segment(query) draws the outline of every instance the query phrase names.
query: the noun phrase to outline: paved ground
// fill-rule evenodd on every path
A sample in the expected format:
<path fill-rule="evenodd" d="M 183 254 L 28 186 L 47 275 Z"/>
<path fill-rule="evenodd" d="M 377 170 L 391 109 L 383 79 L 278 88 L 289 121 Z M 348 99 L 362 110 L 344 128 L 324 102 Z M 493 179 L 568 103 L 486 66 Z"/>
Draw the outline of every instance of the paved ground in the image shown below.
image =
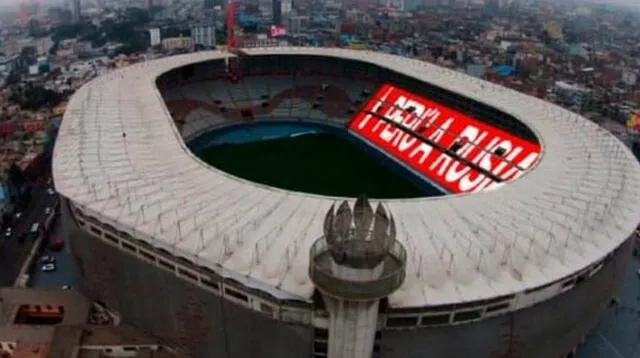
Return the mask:
<path fill-rule="evenodd" d="M 41 288 L 48 288 L 65 286 L 77 286 L 79 279 L 76 268 L 71 255 L 68 250 L 66 243 L 64 249 L 58 252 L 50 251 L 47 247 L 42 251 L 33 268 L 31 279 L 29 286 Z M 50 272 L 41 272 L 41 256 L 53 256 L 56 260 L 56 271 Z M 49 239 L 53 238 L 66 240 L 59 220 L 55 220 Z"/>
<path fill-rule="evenodd" d="M 587 340 L 578 352 L 578 358 L 640 358 L 640 286 L 637 272 L 640 268 L 640 259 L 634 258 L 630 264 L 625 278 L 621 286 L 619 296 L 620 304 L 616 307 L 608 309 L 596 329 L 588 335 Z"/>
<path fill-rule="evenodd" d="M 23 213 L 22 217 L 15 222 L 13 228 L 13 234 L 8 238 L 4 236 L 4 227 L 0 237 L 0 286 L 12 286 L 18 274 L 21 267 L 32 248 L 33 242 L 27 239 L 22 243 L 17 239 L 22 235 L 28 233 L 32 224 L 36 222 L 42 222 L 45 216 L 44 212 L 46 207 L 52 204 L 54 198 L 47 193 L 46 189 L 40 188 L 32 189 L 32 198 L 27 208 Z"/>

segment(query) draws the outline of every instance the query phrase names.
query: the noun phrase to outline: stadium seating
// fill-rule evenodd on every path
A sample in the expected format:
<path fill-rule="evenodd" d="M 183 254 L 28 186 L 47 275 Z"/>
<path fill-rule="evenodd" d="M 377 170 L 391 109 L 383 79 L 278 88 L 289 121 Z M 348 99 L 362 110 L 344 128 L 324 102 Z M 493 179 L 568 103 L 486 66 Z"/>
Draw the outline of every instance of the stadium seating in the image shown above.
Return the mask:
<path fill-rule="evenodd" d="M 237 121 L 256 120 L 261 121 L 277 119 L 284 119 L 324 121 L 328 120 L 337 123 L 346 123 L 352 115 L 349 110 L 353 111 L 363 101 L 362 94 L 363 90 L 372 91 L 376 86 L 369 82 L 333 77 L 309 76 L 246 76 L 234 84 L 225 79 L 197 81 L 163 91 L 163 96 L 172 114 L 181 133 L 185 139 L 201 133 L 221 124 Z"/>

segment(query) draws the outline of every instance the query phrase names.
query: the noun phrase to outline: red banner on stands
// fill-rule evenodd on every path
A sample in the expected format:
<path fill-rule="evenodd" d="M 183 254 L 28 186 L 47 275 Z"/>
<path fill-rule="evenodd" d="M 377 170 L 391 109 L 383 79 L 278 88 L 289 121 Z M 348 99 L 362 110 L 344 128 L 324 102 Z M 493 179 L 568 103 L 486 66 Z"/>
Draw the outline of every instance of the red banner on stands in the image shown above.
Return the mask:
<path fill-rule="evenodd" d="M 445 190 L 451 193 L 477 192 L 496 188 L 503 183 L 519 177 L 537 161 L 540 151 L 540 145 L 511 134 L 449 108 L 439 103 L 421 97 L 386 83 L 373 95 L 347 126 L 353 131 L 424 176 Z"/>
<path fill-rule="evenodd" d="M 44 130 L 45 126 L 43 121 L 30 121 L 32 122 L 28 122 L 24 123 L 23 128 L 25 132 L 32 133 Z"/>
<path fill-rule="evenodd" d="M 14 123 L 0 123 L 0 135 L 3 135 L 12 134 L 18 131 L 18 126 Z"/>

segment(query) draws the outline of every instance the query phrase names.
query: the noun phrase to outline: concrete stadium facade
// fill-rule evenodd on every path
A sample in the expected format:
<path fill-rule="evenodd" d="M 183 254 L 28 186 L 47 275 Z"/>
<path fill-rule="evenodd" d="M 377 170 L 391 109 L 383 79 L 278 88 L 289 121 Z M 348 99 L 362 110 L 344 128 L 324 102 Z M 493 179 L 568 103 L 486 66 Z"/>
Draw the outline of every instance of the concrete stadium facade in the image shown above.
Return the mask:
<path fill-rule="evenodd" d="M 86 293 L 120 315 L 124 321 L 163 339 L 192 357 L 327 357 L 329 315 L 319 293 L 289 295 L 276 292 L 285 289 L 234 274 L 232 269 L 223 265 L 210 265 L 205 260 L 191 259 L 160 239 L 148 236 L 142 229 L 125 225 L 122 217 L 104 212 L 91 205 L 93 199 L 107 200 L 112 196 L 102 196 L 88 189 L 89 199 L 73 192 L 70 181 L 62 172 L 72 156 L 57 147 L 54 159 L 54 182 L 63 199 L 62 212 L 64 227 L 69 237 L 70 249 L 78 265 Z M 480 290 L 477 299 L 429 301 L 419 304 L 403 304 L 393 297 L 384 300 L 380 307 L 373 356 L 397 358 L 439 357 L 464 358 L 499 357 L 563 357 L 573 349 L 596 323 L 612 296 L 630 255 L 633 240 L 628 239 L 637 223 L 637 218 L 615 220 L 607 240 L 614 242 L 593 259 L 575 265 L 553 279 L 493 294 Z M 224 68 L 224 60 L 230 54 L 200 55 L 179 59 L 152 77 L 172 116 L 184 142 L 210 130 L 241 121 L 243 114 L 229 103 L 216 102 L 212 117 L 204 114 L 192 120 L 172 110 L 171 97 L 185 91 L 167 85 L 174 83 L 202 82 Z M 553 147 L 553 137 L 545 144 L 545 133 L 528 126 L 498 110 L 469 105 L 470 100 L 462 94 L 458 99 L 450 93 L 438 99 L 453 107 L 465 107 L 466 112 L 530 139 L 538 137 L 547 151 L 542 164 L 552 162 L 550 155 L 564 155 Z M 268 63 L 272 64 L 280 56 L 286 56 L 285 63 L 304 63 L 312 52 L 314 65 L 325 56 L 330 61 L 343 56 L 356 58 L 352 51 L 268 49 L 246 51 L 246 72 L 256 71 L 259 56 L 269 56 Z M 315 107 L 287 104 L 287 108 L 274 116 L 281 120 L 284 113 L 297 120 L 345 122 L 349 117 L 346 111 L 314 111 Z M 637 166 L 629 152 L 614 145 L 601 150 L 621 150 L 620 162 L 630 168 L 623 178 L 630 181 L 639 174 Z M 617 213 L 625 217 L 637 215 L 638 201 L 630 198 Z M 259 103 L 256 107 L 267 108 L 255 116 L 254 120 L 268 120 L 277 109 Z M 263 70 L 253 74 L 257 84 L 273 67 L 265 65 Z M 123 132 L 121 141 L 134 141 L 135 131 Z M 496 191 L 500 192 L 528 179 L 528 175 Z M 69 129 L 61 147 L 78 132 Z M 96 97 L 88 92 L 80 95 L 85 103 Z M 438 96 L 437 88 L 429 88 L 425 96 Z M 390 56 L 371 54 L 378 61 Z M 126 199 L 118 204 L 123 207 L 132 205 Z M 506 225 L 527 225 L 524 220 Z M 531 172 L 548 170 L 542 165 Z M 409 87 L 409 79 L 397 80 Z M 76 108 L 90 106 L 77 101 Z M 340 87 L 342 82 L 334 81 L 331 86 Z M 216 79 L 214 88 L 225 83 Z M 194 78 L 194 74 L 203 73 L 203 78 Z M 629 191 L 638 193 L 637 184 Z M 596 184 L 599 193 L 606 189 Z M 379 81 L 389 82 L 389 76 Z M 374 81 L 371 90 L 380 83 Z"/>
<path fill-rule="evenodd" d="M 313 303 L 291 306 L 241 289 L 237 282 L 228 282 L 229 289 L 224 293 L 224 280 L 218 281 L 219 288 L 212 288 L 180 273 L 178 268 L 168 268 L 164 262 L 196 271 L 201 271 L 162 252 L 153 250 L 134 239 L 121 237 L 104 226 L 73 214 L 73 205 L 67 201 L 62 207 L 64 228 L 70 240 L 70 249 L 79 267 L 87 293 L 121 315 L 125 321 L 166 340 L 195 357 L 320 357 L 321 346 L 326 343 L 327 314 L 313 307 Z M 528 308 L 476 321 L 453 325 L 438 323 L 430 326 L 428 317 L 441 314 L 440 310 L 411 313 L 388 311 L 380 314 L 384 316 L 377 340 L 379 356 L 392 358 L 451 357 L 485 358 L 490 357 L 564 357 L 597 322 L 612 297 L 617 283 L 622 278 L 631 252 L 632 240 L 628 240 L 608 256 L 594 273 L 562 294 Z M 117 242 L 109 239 L 106 235 L 116 238 Z"/>

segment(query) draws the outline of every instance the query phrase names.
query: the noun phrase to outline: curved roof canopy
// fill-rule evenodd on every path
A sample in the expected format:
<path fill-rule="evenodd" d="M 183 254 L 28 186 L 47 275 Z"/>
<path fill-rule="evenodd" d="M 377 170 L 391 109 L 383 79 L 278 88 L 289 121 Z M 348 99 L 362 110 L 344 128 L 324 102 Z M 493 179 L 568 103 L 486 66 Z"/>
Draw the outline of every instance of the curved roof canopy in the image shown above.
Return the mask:
<path fill-rule="evenodd" d="M 563 278 L 606 256 L 631 235 L 640 217 L 640 166 L 627 148 L 610 133 L 574 113 L 532 97 L 459 73 L 415 60 L 373 52 L 315 48 L 266 48 L 244 50 L 250 55 L 312 55 L 342 58 L 368 62 L 436 85 L 490 105 L 512 115 L 531 127 L 541 140 L 544 152 L 538 165 L 523 177 L 494 191 L 472 194 L 385 202 L 396 220 L 397 238 L 407 249 L 407 276 L 403 286 L 388 299 L 393 307 L 435 305 L 482 299 L 523 291 Z M 53 172 L 56 190 L 95 217 L 150 244 L 280 298 L 309 300 L 314 289 L 307 273 L 309 247 L 322 233 L 323 218 L 335 199 L 263 187 L 225 174 L 199 161 L 186 148 L 155 85 L 155 79 L 166 71 L 193 63 L 232 56 L 223 52 L 199 52 L 133 65 L 95 79 L 76 92 L 69 104 L 59 132 L 53 160 Z"/>

